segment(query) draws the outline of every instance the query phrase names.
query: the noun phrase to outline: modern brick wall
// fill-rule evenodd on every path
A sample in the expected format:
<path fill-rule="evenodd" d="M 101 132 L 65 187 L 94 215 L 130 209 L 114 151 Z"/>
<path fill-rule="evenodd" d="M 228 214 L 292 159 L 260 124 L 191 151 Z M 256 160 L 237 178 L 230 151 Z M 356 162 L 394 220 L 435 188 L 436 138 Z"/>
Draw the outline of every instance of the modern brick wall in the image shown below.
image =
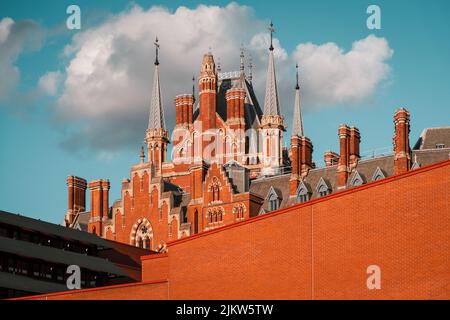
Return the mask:
<path fill-rule="evenodd" d="M 191 239 L 182 239 L 169 244 L 169 265 L 170 299 L 262 299 L 266 298 L 283 299 L 446 299 L 450 298 L 450 206 L 449 202 L 450 178 L 450 160 L 442 163 L 330 196 L 203 234 Z M 381 269 L 381 290 L 369 290 L 366 285 L 368 275 L 366 270 L 369 265 L 378 265 Z"/>

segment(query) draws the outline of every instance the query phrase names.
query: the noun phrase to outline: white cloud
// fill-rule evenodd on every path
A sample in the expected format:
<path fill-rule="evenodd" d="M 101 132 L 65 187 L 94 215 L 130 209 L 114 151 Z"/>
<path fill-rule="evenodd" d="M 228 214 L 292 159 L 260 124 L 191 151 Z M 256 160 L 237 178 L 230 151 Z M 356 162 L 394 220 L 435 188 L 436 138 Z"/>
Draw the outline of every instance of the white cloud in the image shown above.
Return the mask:
<path fill-rule="evenodd" d="M 7 17 L 4 17 L 0 22 L 0 44 L 4 42 L 5 42 L 9 35 L 11 27 L 12 26 L 14 22 L 11 18 Z"/>
<path fill-rule="evenodd" d="M 153 44 L 156 34 L 160 41 L 160 69 L 165 112 L 169 127 L 173 126 L 174 116 L 173 98 L 176 94 L 192 92 L 192 75 L 198 74 L 203 54 L 211 47 L 217 63 L 219 56 L 223 71 L 239 70 L 239 49 L 242 43 L 253 57 L 254 68 L 254 85 L 262 106 L 267 62 L 269 38 L 264 32 L 268 22 L 256 18 L 252 8 L 232 3 L 224 7 L 201 5 L 194 9 L 180 7 L 173 12 L 161 7 L 155 7 L 145 10 L 138 6 L 111 17 L 102 24 L 78 33 L 64 49 L 65 58 L 70 60 L 66 67 L 63 87 L 57 103 L 57 114 L 61 120 L 80 123 L 79 130 L 68 137 L 65 146 L 71 149 L 88 145 L 98 150 L 112 150 L 128 145 L 135 145 L 143 139 L 148 113 L 153 72 L 154 48 Z M 275 53 L 282 109 L 287 118 L 291 117 L 295 76 L 294 70 L 295 60 L 302 66 L 303 95 L 309 103 L 317 105 L 359 101 L 371 95 L 381 80 L 387 76 L 389 69 L 386 61 L 392 53 L 385 39 L 370 36 L 353 44 L 352 50 L 346 53 L 334 43 L 322 45 L 300 44 L 291 56 L 282 46 L 278 39 L 274 38 Z M 51 93 L 55 87 L 49 86 Z"/>
<path fill-rule="evenodd" d="M 316 45 L 311 43 L 299 44 L 293 54 L 293 58 L 299 62 L 303 80 L 303 89 L 309 103 L 316 105 L 329 105 L 345 103 L 356 103 L 372 95 L 377 87 L 389 74 L 390 68 L 386 61 L 392 56 L 393 52 L 384 38 L 380 38 L 370 35 L 364 39 L 354 42 L 350 51 L 346 52 L 334 43 L 328 43 L 321 45 Z"/>
<path fill-rule="evenodd" d="M 16 64 L 17 59 L 22 52 L 28 49 L 32 50 L 37 48 L 41 45 L 42 37 L 42 32 L 39 26 L 35 23 L 31 21 L 23 20 L 17 22 L 7 16 L 0 21 L 0 96 L 0 100 L 8 98 L 15 90 L 20 78 L 20 71 Z"/>
<path fill-rule="evenodd" d="M 38 88 L 44 93 L 48 95 L 53 96 L 57 94 L 59 86 L 60 86 L 62 78 L 62 73 L 59 71 L 55 71 L 51 72 L 48 72 L 39 79 L 38 84 Z"/>

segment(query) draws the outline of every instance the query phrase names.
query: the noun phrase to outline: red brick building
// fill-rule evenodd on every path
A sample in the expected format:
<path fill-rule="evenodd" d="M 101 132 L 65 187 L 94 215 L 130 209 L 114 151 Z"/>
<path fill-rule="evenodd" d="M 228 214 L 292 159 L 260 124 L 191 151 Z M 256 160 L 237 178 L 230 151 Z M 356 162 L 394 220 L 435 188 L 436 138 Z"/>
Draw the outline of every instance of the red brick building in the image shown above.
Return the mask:
<path fill-rule="evenodd" d="M 409 143 L 410 115 L 405 108 L 398 109 L 394 116 L 393 151 L 379 157 L 361 158 L 360 151 L 361 136 L 358 128 L 343 124 L 338 129 L 340 148 L 339 153 L 329 151 L 324 154 L 325 167 L 318 166 L 312 161 L 313 143 L 304 133 L 302 120 L 300 87 L 297 74 L 294 111 L 289 151 L 282 147 L 282 141 L 286 126 L 280 109 L 272 43 L 269 48 L 265 98 L 262 109 L 253 90 L 251 67 L 246 75 L 242 50 L 239 72 L 220 72 L 211 53 L 204 54 L 198 79 L 198 99 L 193 93 L 175 96 L 176 123 L 171 140 L 165 124 L 159 77 L 158 43 L 149 116 L 148 128 L 145 134 L 146 151 L 142 148 L 139 163 L 131 167 L 130 177 L 122 182 L 121 199 L 109 205 L 109 181 L 101 179 L 89 182 L 79 177 L 70 176 L 67 181 L 69 200 L 65 222 L 68 227 L 81 229 L 108 239 L 157 251 L 164 251 L 168 242 L 245 220 L 300 203 L 312 201 L 330 194 L 380 180 L 448 159 L 450 150 L 450 127 L 426 129 L 415 146 L 411 148 Z M 90 210 L 86 210 L 85 195 L 88 186 L 90 191 Z M 173 142 L 173 158 L 169 160 L 167 154 L 167 144 Z"/>

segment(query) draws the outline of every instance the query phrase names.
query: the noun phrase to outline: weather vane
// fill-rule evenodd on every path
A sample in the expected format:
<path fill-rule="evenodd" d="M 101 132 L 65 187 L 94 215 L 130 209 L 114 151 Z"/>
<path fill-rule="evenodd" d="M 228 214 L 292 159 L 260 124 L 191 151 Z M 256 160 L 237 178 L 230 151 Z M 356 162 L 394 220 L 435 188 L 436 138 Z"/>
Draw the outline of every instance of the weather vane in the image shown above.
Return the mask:
<path fill-rule="evenodd" d="M 154 43 L 156 52 L 155 65 L 159 65 L 158 56 L 158 51 L 160 46 L 158 42 L 158 38 L 156 36 L 156 39 Z"/>
<path fill-rule="evenodd" d="M 268 49 L 272 50 L 274 49 L 273 46 L 273 34 L 275 31 L 274 26 L 271 20 L 269 27 L 268 28 L 268 29 L 270 33 L 270 48 Z"/>

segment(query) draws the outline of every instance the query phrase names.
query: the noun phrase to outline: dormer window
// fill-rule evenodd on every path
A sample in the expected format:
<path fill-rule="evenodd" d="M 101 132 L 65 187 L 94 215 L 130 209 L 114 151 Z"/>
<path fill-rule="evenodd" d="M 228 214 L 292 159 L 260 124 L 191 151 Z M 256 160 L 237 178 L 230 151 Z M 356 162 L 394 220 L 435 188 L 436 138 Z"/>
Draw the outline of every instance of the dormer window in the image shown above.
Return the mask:
<path fill-rule="evenodd" d="M 320 197 L 322 197 L 330 194 L 331 192 L 331 190 L 323 178 L 320 178 L 319 182 L 316 189 Z"/>
<path fill-rule="evenodd" d="M 281 201 L 281 197 L 280 196 L 272 186 L 269 191 L 268 195 L 266 199 L 268 200 L 268 205 L 269 211 L 271 211 L 278 210 L 280 206 Z"/>
<path fill-rule="evenodd" d="M 362 178 L 358 172 L 359 171 L 355 171 L 355 172 L 351 180 L 350 185 L 353 186 L 359 186 L 363 184 L 364 182 Z"/>
<path fill-rule="evenodd" d="M 386 178 L 385 177 L 385 176 L 381 169 L 379 168 L 381 167 L 377 167 L 372 177 L 372 181 L 376 181 L 382 179 Z"/>
<path fill-rule="evenodd" d="M 297 202 L 302 203 L 309 201 L 310 197 L 310 193 L 304 183 L 301 181 L 297 190 Z"/>
<path fill-rule="evenodd" d="M 277 198 L 273 198 L 275 199 L 270 199 L 269 202 L 269 210 L 272 211 L 277 210 L 279 207 L 279 199 Z"/>

